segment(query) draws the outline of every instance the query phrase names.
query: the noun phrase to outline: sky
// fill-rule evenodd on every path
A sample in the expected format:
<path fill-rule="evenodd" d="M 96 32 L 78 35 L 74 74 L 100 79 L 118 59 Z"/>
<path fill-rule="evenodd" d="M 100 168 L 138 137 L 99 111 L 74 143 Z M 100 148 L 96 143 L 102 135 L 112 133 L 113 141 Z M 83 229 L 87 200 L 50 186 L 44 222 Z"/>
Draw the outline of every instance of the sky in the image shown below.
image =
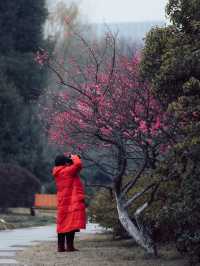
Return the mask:
<path fill-rule="evenodd" d="M 129 22 L 152 21 L 156 21 L 165 20 L 165 7 L 168 0 L 74 0 L 79 3 L 80 9 L 83 16 L 90 22 L 101 23 L 101 22 L 105 23 L 120 22 Z M 59 0 L 49 0 L 50 2 L 55 3 L 61 1 Z M 69 3 L 70 0 L 62 0 L 64 2 Z"/>

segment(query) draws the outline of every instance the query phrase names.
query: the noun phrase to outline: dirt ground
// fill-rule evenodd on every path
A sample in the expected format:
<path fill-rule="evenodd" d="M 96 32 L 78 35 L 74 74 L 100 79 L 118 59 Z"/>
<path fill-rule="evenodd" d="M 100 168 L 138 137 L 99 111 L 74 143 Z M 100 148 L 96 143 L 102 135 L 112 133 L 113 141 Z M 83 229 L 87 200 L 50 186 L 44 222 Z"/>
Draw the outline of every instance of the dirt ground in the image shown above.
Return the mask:
<path fill-rule="evenodd" d="M 160 254 L 158 258 L 151 258 L 145 255 L 143 251 L 139 248 L 130 240 L 112 240 L 112 237 L 108 235 L 100 235 L 88 234 L 76 238 L 76 247 L 81 251 L 68 253 L 69 252 L 60 253 L 56 252 L 56 242 L 44 242 L 20 252 L 17 253 L 17 260 L 21 265 L 34 266 L 69 266 L 118 266 L 187 266 L 187 261 L 178 254 L 175 249 L 169 246 L 162 247 L 159 251 Z"/>

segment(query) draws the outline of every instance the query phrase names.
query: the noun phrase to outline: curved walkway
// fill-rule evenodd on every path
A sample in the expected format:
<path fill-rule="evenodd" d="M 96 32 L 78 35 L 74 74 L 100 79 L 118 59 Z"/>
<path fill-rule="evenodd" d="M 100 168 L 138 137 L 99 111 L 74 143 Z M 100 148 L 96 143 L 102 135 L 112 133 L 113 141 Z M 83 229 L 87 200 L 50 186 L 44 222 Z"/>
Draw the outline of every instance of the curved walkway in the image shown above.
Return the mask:
<path fill-rule="evenodd" d="M 56 230 L 55 225 L 49 225 L 47 226 L 36 227 L 28 228 L 23 228 L 19 229 L 9 230 L 0 231 L 0 265 L 19 265 L 15 258 L 16 252 L 22 250 L 26 249 L 26 248 L 37 244 L 41 242 L 42 241 L 55 241 L 56 239 Z M 102 232 L 102 228 L 100 227 L 96 224 L 89 224 L 91 223 L 87 224 L 87 229 L 82 232 L 79 234 L 95 233 Z"/>

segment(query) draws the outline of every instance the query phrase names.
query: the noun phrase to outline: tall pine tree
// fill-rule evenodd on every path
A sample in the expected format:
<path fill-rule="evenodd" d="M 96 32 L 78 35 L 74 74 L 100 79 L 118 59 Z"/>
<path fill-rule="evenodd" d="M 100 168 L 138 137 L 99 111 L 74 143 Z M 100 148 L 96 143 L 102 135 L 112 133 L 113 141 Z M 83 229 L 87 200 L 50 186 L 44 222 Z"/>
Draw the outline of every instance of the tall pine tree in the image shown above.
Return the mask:
<path fill-rule="evenodd" d="M 40 68 L 34 60 L 34 53 L 41 47 L 46 46 L 44 38 L 43 27 L 47 16 L 47 12 L 44 0 L 22 0 L 14 1 L 6 0 L 0 2 L 0 68 L 9 81 L 13 83 L 26 104 L 32 100 L 36 100 L 42 92 L 46 78 L 45 77 L 45 71 L 41 70 Z"/>
<path fill-rule="evenodd" d="M 40 68 L 34 59 L 35 53 L 40 47 L 44 48 L 48 46 L 48 42 L 44 38 L 44 24 L 47 17 L 47 10 L 45 4 L 45 0 L 19 0 L 15 1 L 5 0 L 0 2 L 0 70 L 1 74 L 0 79 L 0 100 L 1 122 L 0 147 L 0 161 L 5 163 L 10 162 L 21 165 L 31 171 L 43 180 L 48 177 L 47 173 L 48 163 L 43 155 L 44 151 L 44 137 L 41 124 L 37 116 L 37 100 L 42 93 L 46 85 L 46 70 Z M 39 171 L 38 162 L 43 167 L 44 171 Z"/>

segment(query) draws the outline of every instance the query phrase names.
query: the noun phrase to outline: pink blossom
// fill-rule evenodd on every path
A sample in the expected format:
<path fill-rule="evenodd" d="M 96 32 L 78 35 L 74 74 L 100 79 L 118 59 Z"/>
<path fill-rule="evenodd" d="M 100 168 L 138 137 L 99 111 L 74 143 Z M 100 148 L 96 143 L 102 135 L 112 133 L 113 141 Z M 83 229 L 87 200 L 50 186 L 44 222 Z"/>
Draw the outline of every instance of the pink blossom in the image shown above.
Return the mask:
<path fill-rule="evenodd" d="M 110 136 L 112 132 L 113 131 L 109 128 L 104 127 L 100 129 L 100 131 L 103 135 L 108 136 Z"/>
<path fill-rule="evenodd" d="M 37 51 L 35 56 L 35 60 L 39 65 L 43 66 L 44 64 L 47 60 L 49 56 L 47 51 L 43 50 L 39 50 L 41 51 Z"/>
<path fill-rule="evenodd" d="M 148 130 L 147 126 L 145 121 L 141 120 L 139 124 L 139 129 L 142 133 L 146 133 Z"/>
<path fill-rule="evenodd" d="M 140 81 L 138 68 L 140 59 L 138 55 L 131 59 L 125 56 L 117 56 L 116 65 L 111 78 L 111 62 L 108 55 L 105 59 L 104 66 L 100 68 L 97 76 L 94 62 L 88 62 L 83 65 L 79 65 L 73 57 L 68 59 L 70 67 L 66 74 L 65 80 L 78 89 L 74 91 L 71 87 L 64 91 L 55 93 L 49 97 L 53 99 L 53 104 L 52 111 L 44 110 L 50 116 L 49 121 L 51 128 L 49 131 L 50 138 L 57 143 L 61 143 L 80 150 L 87 149 L 97 149 L 100 147 L 111 147 L 97 138 L 96 132 L 100 131 L 100 135 L 111 141 L 116 136 L 122 139 L 118 140 L 125 145 L 136 143 L 137 146 L 155 143 L 157 138 L 160 140 L 161 129 L 166 127 L 167 118 L 161 110 L 159 104 L 151 93 L 150 86 L 146 83 Z M 84 47 L 83 53 L 88 52 Z M 93 53 L 97 48 L 93 48 Z M 41 55 L 38 56 L 40 62 Z"/>

